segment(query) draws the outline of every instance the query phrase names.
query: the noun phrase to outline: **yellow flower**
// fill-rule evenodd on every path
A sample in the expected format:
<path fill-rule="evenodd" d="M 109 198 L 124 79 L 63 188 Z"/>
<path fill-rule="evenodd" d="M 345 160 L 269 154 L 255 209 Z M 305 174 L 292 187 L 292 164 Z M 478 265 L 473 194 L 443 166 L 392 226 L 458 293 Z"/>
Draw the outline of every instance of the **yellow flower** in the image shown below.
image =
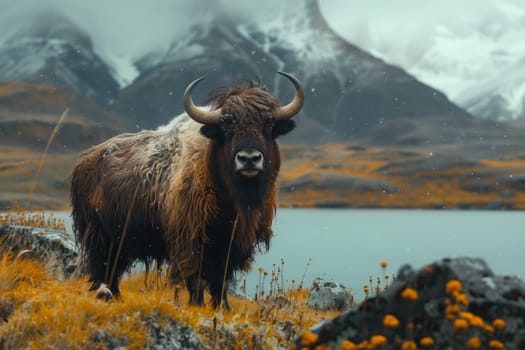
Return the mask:
<path fill-rule="evenodd" d="M 481 341 L 479 337 L 475 336 L 473 337 L 471 337 L 467 342 L 467 347 L 470 348 L 477 349 L 481 347 Z"/>
<path fill-rule="evenodd" d="M 390 314 L 386 314 L 383 320 L 383 325 L 389 328 L 397 328 L 399 325 L 399 320 L 394 316 Z"/>
<path fill-rule="evenodd" d="M 467 295 L 462 293 L 456 292 L 458 293 L 454 293 L 454 297 L 457 303 L 464 304 L 462 305 L 468 306 L 469 304 L 469 300 Z"/>
<path fill-rule="evenodd" d="M 468 328 L 468 324 L 466 320 L 462 319 L 455 319 L 453 325 L 454 329 L 459 330 L 463 330 Z"/>
<path fill-rule="evenodd" d="M 356 349 L 360 349 L 358 350 L 364 349 L 368 349 L 368 340 L 363 340 L 363 341 L 358 344 L 357 343 Z"/>
<path fill-rule="evenodd" d="M 411 288 L 405 288 L 401 294 L 401 295 L 403 299 L 413 300 L 414 301 L 418 299 L 418 292 L 415 290 Z"/>
<path fill-rule="evenodd" d="M 505 328 L 506 327 L 506 323 L 504 319 L 498 318 L 499 319 L 495 319 L 492 323 L 492 326 L 496 329 L 500 329 L 500 330 Z"/>
<path fill-rule="evenodd" d="M 385 336 L 381 335 L 375 335 L 370 338 L 370 345 L 374 346 L 383 346 L 387 344 L 387 339 Z"/>
<path fill-rule="evenodd" d="M 490 340 L 489 343 L 489 347 L 491 348 L 498 349 L 502 349 L 504 348 L 504 344 L 501 341 L 497 340 Z"/>
<path fill-rule="evenodd" d="M 460 292 L 462 289 L 462 284 L 459 280 L 455 280 L 449 280 L 446 285 L 446 292 L 450 294 L 451 294 L 454 292 Z"/>
<path fill-rule="evenodd" d="M 305 346 L 309 346 L 314 344 L 318 340 L 318 336 L 315 333 L 308 331 L 304 333 L 303 333 L 301 337 L 301 345 Z"/>
<path fill-rule="evenodd" d="M 402 344 L 401 349 L 404 350 L 417 350 L 417 346 L 415 342 L 411 340 L 407 341 L 404 341 Z"/>
<path fill-rule="evenodd" d="M 460 310 L 460 309 L 459 305 L 455 304 L 451 304 L 453 305 L 448 305 L 445 310 L 446 314 L 455 314 L 459 312 Z"/>
<path fill-rule="evenodd" d="M 381 262 L 380 260 L 380 265 L 383 269 L 387 267 L 388 266 L 388 262 L 384 260 L 382 260 Z"/>
<path fill-rule="evenodd" d="M 484 328 L 485 331 L 489 333 L 494 333 L 494 327 L 490 325 L 485 325 Z"/>
<path fill-rule="evenodd" d="M 419 343 L 420 343 L 421 346 L 430 346 L 434 345 L 434 341 L 433 338 L 429 337 L 425 337 L 421 338 Z"/>
<path fill-rule="evenodd" d="M 341 350 L 355 350 L 357 349 L 356 345 L 352 342 L 348 340 L 343 340 L 341 344 Z"/>
<path fill-rule="evenodd" d="M 475 316 L 471 313 L 469 312 L 461 312 L 460 311 L 459 316 L 462 318 L 468 321 L 469 321 Z"/>
<path fill-rule="evenodd" d="M 484 324 L 484 322 L 482 318 L 478 316 L 473 316 L 469 321 L 470 325 L 474 327 L 483 328 Z"/>

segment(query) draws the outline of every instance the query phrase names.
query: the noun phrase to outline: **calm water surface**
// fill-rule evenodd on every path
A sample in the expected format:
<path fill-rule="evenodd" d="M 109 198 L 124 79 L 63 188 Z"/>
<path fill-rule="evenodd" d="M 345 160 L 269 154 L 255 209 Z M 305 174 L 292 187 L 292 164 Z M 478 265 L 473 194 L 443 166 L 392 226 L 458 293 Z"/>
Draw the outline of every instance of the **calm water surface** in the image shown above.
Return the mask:
<path fill-rule="evenodd" d="M 389 263 L 387 274 L 397 273 L 400 266 L 409 263 L 416 269 L 441 258 L 461 256 L 483 257 L 495 273 L 525 277 L 525 236 L 524 232 L 525 212 L 401 210 L 332 210 L 310 209 L 279 209 L 273 226 L 275 234 L 269 253 L 257 256 L 251 273 L 240 278 L 246 280 L 250 293 L 254 292 L 259 279 L 257 269 L 261 267 L 270 272 L 273 264 L 280 266 L 281 258 L 285 259 L 284 276 L 286 280 L 301 280 L 308 262 L 312 259 L 305 273 L 305 285 L 309 286 L 313 278 L 320 277 L 342 283 L 352 288 L 358 299 L 362 296 L 362 286 L 367 283 L 370 275 L 375 277 L 383 274 L 378 262 L 385 259 Z M 64 214 L 67 218 L 71 222 L 68 214 Z"/>
<path fill-rule="evenodd" d="M 356 295 L 362 295 L 362 286 L 368 282 L 369 276 L 379 276 L 383 274 L 378 262 L 385 260 L 389 262 L 387 273 L 397 273 L 400 266 L 409 263 L 416 269 L 441 258 L 462 256 L 483 257 L 495 273 L 525 277 L 525 237 L 524 230 L 525 212 L 463 211 L 397 210 L 347 210 L 283 209 L 278 212 L 274 228 L 276 234 L 269 253 L 256 258 L 256 267 L 271 268 L 273 263 L 279 264 L 279 257 L 286 258 L 285 277 L 298 279 L 302 276 L 307 260 L 312 259 L 306 274 L 306 281 L 310 281 L 317 276 L 342 283 L 353 289 Z M 252 273 L 248 280 L 257 283 Z"/>

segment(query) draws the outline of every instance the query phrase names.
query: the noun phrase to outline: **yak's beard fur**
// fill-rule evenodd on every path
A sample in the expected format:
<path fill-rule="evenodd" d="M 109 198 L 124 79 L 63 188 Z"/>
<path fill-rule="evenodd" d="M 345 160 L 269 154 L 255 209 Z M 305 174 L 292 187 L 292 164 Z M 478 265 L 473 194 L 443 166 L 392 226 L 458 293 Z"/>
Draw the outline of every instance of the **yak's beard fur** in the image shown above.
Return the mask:
<path fill-rule="evenodd" d="M 275 208 L 268 204 L 273 203 L 275 200 L 269 190 L 273 184 L 270 184 L 266 171 L 262 171 L 255 178 L 246 178 L 236 173 L 232 177 L 232 190 L 231 197 L 238 219 L 236 230 L 236 244 L 240 248 L 245 251 L 251 250 L 262 243 L 266 250 L 269 248 L 269 240 L 271 236 L 271 229 L 259 226 L 266 216 L 270 216 L 270 223 Z M 270 201 L 268 197 L 272 197 Z"/>
<path fill-rule="evenodd" d="M 233 173 L 232 184 L 232 191 L 231 195 L 234 203 L 237 209 L 242 211 L 254 208 L 261 208 L 267 195 L 268 187 L 268 177 L 266 171 L 262 171 L 255 178 L 248 178 L 244 177 L 238 173 Z"/>

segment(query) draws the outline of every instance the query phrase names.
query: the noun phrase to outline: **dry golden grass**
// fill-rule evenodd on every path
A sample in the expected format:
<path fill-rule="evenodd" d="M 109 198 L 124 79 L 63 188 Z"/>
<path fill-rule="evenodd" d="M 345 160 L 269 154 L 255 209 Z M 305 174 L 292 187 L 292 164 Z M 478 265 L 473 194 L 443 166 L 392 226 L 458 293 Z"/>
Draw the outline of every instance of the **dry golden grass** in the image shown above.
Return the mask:
<path fill-rule="evenodd" d="M 188 295 L 181 291 L 174 304 L 173 288 L 150 281 L 147 288 L 142 274 L 123 279 L 122 298 L 109 303 L 96 299 L 94 293 L 87 291 L 88 285 L 86 279 L 71 279 L 61 282 L 50 277 L 41 264 L 5 252 L 0 258 L 0 315 L 9 322 L 0 320 L 0 347 L 11 349 L 64 349 L 68 348 L 103 349 L 108 345 L 101 339 L 113 339 L 129 349 L 143 349 L 149 347 L 151 322 L 155 321 L 161 327 L 167 327 L 174 322 L 179 322 L 195 329 L 206 348 L 250 349 L 260 345 L 264 349 L 274 348 L 278 345 L 286 346 L 299 334 L 323 319 L 335 317 L 336 312 L 319 312 L 311 310 L 305 306 L 307 290 L 288 291 L 281 296 L 285 302 L 276 297 L 270 297 L 257 302 L 232 296 L 230 300 L 231 311 L 215 310 L 210 307 L 187 306 Z M 295 332 L 287 335 L 280 330 L 278 325 L 289 323 Z M 280 307 L 272 307 L 277 302 L 281 303 Z"/>
<path fill-rule="evenodd" d="M 469 204 L 474 208 L 487 209 L 490 202 L 501 202 L 515 209 L 525 209 L 525 191 L 512 190 L 512 198 L 503 199 L 499 193 L 506 190 L 502 186 L 501 191 L 487 192 L 479 192 L 467 191 L 462 188 L 460 181 L 465 174 L 476 173 L 482 171 L 493 171 L 497 174 L 505 174 L 511 171 L 520 174 L 525 173 L 525 159 L 481 160 L 479 167 L 465 165 L 450 169 L 433 171 L 431 175 L 427 172 L 414 172 L 410 176 L 396 175 L 387 175 L 377 170 L 393 161 L 399 161 L 401 171 L 403 162 L 425 157 L 425 154 L 409 153 L 375 147 L 363 149 L 355 149 L 346 144 L 330 144 L 315 148 L 300 146 L 288 146 L 283 148 L 284 159 L 280 181 L 291 180 L 307 173 L 318 174 L 344 174 L 371 180 L 385 181 L 397 187 L 396 193 L 385 193 L 378 191 L 363 192 L 357 191 L 318 190 L 311 188 L 298 189 L 292 192 L 280 193 L 279 204 L 284 207 L 294 206 L 303 207 L 312 207 L 327 202 L 344 203 L 349 207 L 406 208 L 459 208 Z"/>
<path fill-rule="evenodd" d="M 30 226 L 54 230 L 57 231 L 66 232 L 65 224 L 63 219 L 56 217 L 54 212 L 50 212 L 26 210 L 15 204 L 14 208 L 8 207 L 6 213 L 0 214 L 0 224 L 7 226 L 13 225 L 22 226 Z"/>

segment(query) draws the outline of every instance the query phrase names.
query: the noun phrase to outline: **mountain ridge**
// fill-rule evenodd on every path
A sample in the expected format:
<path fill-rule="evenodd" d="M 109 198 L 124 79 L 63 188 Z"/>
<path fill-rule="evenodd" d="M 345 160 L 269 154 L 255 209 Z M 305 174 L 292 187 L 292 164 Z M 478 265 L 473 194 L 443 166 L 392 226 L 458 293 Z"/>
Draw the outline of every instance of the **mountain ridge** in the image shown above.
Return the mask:
<path fill-rule="evenodd" d="M 262 81 L 284 102 L 293 95 L 286 81 L 277 77 L 275 73 L 282 70 L 295 74 L 304 85 L 307 96 L 302 115 L 329 128 L 333 132 L 321 141 L 340 141 L 391 118 L 405 117 L 412 118 L 431 116 L 441 116 L 445 118 L 471 118 L 470 114 L 451 103 L 444 94 L 420 82 L 398 67 L 389 65 L 346 41 L 331 30 L 322 16 L 316 1 L 307 1 L 275 13 L 274 19 L 261 25 L 256 23 L 208 22 L 200 23 L 188 30 L 188 35 L 179 36 L 165 51 L 145 55 L 136 62 L 141 74 L 133 83 L 122 90 L 116 109 L 122 114 L 131 115 L 145 127 L 151 127 L 166 122 L 170 117 L 182 111 L 181 101 L 184 89 L 195 77 L 203 75 L 208 76 L 195 92 L 198 101 L 204 100 L 203 92 L 249 78 Z"/>

